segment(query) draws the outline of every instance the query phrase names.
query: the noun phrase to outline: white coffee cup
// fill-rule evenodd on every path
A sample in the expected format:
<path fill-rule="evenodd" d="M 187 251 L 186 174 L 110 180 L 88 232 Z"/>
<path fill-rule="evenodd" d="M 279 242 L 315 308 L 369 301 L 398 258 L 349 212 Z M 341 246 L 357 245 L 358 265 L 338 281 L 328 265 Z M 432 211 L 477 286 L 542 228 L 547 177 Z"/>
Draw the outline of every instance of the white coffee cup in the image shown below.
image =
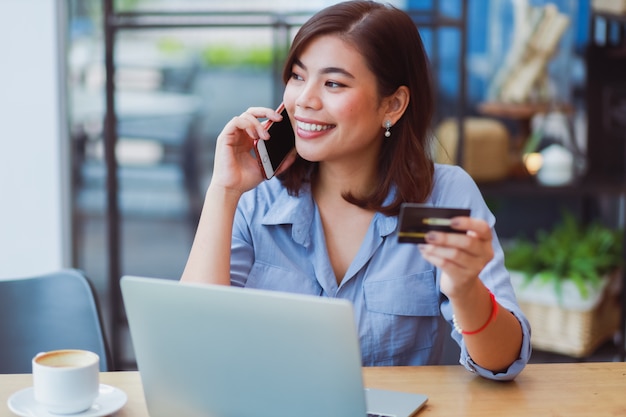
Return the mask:
<path fill-rule="evenodd" d="M 50 413 L 59 414 L 72 414 L 81 412 L 90 408 L 99 393 L 99 356 L 95 353 L 84 350 L 56 350 L 37 354 L 32 360 L 34 399 Z"/>

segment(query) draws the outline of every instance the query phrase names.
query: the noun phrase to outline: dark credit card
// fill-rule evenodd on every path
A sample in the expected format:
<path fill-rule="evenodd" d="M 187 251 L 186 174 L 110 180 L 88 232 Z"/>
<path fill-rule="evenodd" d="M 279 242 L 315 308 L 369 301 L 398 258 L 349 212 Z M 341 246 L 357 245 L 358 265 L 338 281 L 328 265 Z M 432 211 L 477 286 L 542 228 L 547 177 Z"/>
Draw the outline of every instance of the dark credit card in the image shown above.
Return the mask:
<path fill-rule="evenodd" d="M 470 216 L 470 209 L 453 208 L 443 207 L 436 207 L 413 203 L 403 203 L 401 207 L 399 216 L 398 243 L 425 243 L 425 235 L 430 231 L 439 231 L 453 233 L 465 233 L 465 231 L 460 231 L 452 229 L 450 225 L 451 218 L 459 216 Z"/>

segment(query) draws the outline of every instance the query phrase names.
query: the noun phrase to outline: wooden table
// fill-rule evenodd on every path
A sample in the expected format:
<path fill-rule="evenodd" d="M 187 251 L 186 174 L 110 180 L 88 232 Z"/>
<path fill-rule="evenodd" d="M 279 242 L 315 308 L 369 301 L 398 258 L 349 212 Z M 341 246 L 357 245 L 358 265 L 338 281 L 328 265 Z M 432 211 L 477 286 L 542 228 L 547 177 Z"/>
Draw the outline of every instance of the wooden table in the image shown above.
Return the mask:
<path fill-rule="evenodd" d="M 494 382 L 475 376 L 459 366 L 390 367 L 364 368 L 365 384 L 370 387 L 401 390 L 426 394 L 429 398 L 427 405 L 419 412 L 417 416 L 478 416 L 482 417 L 549 416 L 626 416 L 626 362 L 604 362 L 594 363 L 531 364 L 513 382 Z M 141 417 L 148 416 L 143 397 L 141 382 L 137 372 L 111 372 L 101 374 L 101 382 L 118 387 L 128 394 L 128 403 L 115 415 L 119 417 Z M 0 375 L 0 400 L 4 405 L 0 406 L 0 417 L 14 416 L 5 404 L 13 392 L 31 386 L 32 378 L 30 374 L 20 375 Z"/>

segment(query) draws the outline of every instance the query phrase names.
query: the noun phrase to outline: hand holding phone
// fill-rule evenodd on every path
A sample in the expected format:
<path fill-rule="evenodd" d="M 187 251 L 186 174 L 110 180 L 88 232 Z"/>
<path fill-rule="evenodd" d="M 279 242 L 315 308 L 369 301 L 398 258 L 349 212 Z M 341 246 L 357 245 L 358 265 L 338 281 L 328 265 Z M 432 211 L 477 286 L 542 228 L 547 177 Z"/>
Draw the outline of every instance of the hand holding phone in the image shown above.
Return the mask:
<path fill-rule="evenodd" d="M 268 140 L 259 139 L 255 141 L 254 146 L 255 152 L 264 178 L 269 179 L 273 177 L 295 146 L 295 136 L 290 119 L 282 103 L 276 111 L 282 115 L 283 119 L 278 122 L 268 121 L 266 127 L 270 136 Z"/>
<path fill-rule="evenodd" d="M 449 233 L 465 233 L 465 231 L 455 230 L 450 227 L 451 218 L 459 216 L 469 216 L 471 210 L 467 209 L 429 206 L 415 203 L 402 203 L 399 216 L 398 243 L 425 243 L 425 236 L 430 231 L 439 231 Z"/>

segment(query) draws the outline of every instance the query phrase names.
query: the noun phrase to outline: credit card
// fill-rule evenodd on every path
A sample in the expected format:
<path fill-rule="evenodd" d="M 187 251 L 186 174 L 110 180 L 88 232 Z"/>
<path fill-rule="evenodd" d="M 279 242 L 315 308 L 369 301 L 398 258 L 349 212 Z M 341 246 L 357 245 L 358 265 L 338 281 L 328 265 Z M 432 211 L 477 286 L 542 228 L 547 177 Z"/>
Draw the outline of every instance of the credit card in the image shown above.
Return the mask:
<path fill-rule="evenodd" d="M 451 218 L 459 216 L 470 216 L 470 209 L 443 207 L 435 207 L 422 204 L 412 203 L 402 203 L 399 216 L 398 239 L 398 243 L 425 243 L 425 236 L 430 231 L 438 231 L 452 233 L 465 233 L 465 231 L 460 231 L 452 229 L 450 225 Z"/>

